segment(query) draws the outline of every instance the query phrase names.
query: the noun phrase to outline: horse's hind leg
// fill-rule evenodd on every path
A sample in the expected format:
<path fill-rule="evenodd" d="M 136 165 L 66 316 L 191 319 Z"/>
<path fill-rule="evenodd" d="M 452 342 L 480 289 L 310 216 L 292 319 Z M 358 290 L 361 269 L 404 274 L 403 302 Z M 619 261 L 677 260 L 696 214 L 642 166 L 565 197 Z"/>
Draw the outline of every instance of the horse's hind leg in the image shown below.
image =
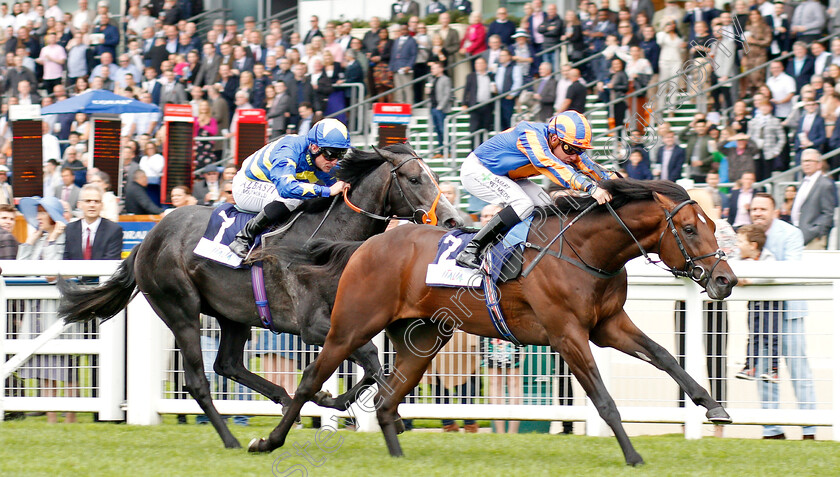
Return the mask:
<path fill-rule="evenodd" d="M 382 367 L 378 355 L 378 350 L 374 344 L 370 341 L 355 351 L 350 357 L 353 361 L 364 369 L 365 373 L 362 379 L 358 382 L 346 392 L 334 398 L 325 393 L 317 393 L 313 402 L 321 406 L 339 410 L 345 410 L 352 405 L 365 389 L 371 386 L 377 381 L 373 377 L 382 373 Z"/>
<path fill-rule="evenodd" d="M 179 290 L 180 297 L 188 297 L 175 300 L 169 298 L 158 300 L 148 293 L 149 303 L 174 334 L 183 359 L 186 387 L 192 396 L 198 403 L 218 433 L 226 448 L 241 448 L 240 444 L 232 434 L 221 416 L 213 404 L 210 391 L 210 385 L 205 375 L 200 344 L 200 319 L 199 306 L 196 292 L 189 293 Z"/>
<path fill-rule="evenodd" d="M 587 332 L 585 330 L 574 329 L 566 331 L 564 337 L 552 336 L 550 340 L 553 349 L 559 352 L 595 406 L 600 415 L 613 431 L 625 457 L 626 464 L 635 466 L 643 463 L 643 459 L 633 447 L 622 425 L 620 415 L 612 398 L 609 394 L 602 380 L 593 356 L 589 347 Z"/>
<path fill-rule="evenodd" d="M 250 334 L 251 326 L 223 318 L 217 318 L 221 329 L 221 337 L 219 350 L 214 366 L 214 370 L 217 374 L 227 377 L 264 395 L 274 402 L 287 406 L 291 403 L 291 398 L 285 389 L 248 370 L 243 364 L 243 351 Z"/>
<path fill-rule="evenodd" d="M 720 403 L 714 400 L 705 389 L 701 386 L 681 367 L 677 361 L 667 350 L 644 334 L 630 319 L 624 310 L 617 314 L 598 323 L 591 333 L 592 342 L 600 346 L 610 346 L 629 355 L 649 362 L 656 367 L 668 373 L 691 399 L 694 403 L 707 409 L 706 417 L 714 423 L 723 424 L 731 423 L 731 418 Z"/>
<path fill-rule="evenodd" d="M 375 400 L 377 404 L 377 417 L 391 457 L 399 457 L 404 455 L 396 435 L 405 430 L 397 411 L 399 404 L 409 392 L 417 386 L 432 360 L 452 336 L 441 334 L 437 324 L 424 322 L 417 320 L 404 320 L 392 324 L 388 330 L 388 335 L 394 346 L 396 353 L 394 368 L 390 373 L 387 384 L 380 387 Z"/>

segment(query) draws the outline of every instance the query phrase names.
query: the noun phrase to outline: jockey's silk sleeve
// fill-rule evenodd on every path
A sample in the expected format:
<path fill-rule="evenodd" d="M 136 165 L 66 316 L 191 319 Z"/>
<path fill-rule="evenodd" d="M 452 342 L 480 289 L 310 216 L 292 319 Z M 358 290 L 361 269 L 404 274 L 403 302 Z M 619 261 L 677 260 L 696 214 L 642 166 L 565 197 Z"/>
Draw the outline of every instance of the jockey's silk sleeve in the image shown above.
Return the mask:
<path fill-rule="evenodd" d="M 329 197 L 330 193 L 329 187 L 320 185 L 315 182 L 322 181 L 328 184 L 335 183 L 334 179 L 325 180 L 323 174 L 316 174 L 313 168 L 305 167 L 298 173 L 298 160 L 303 162 L 307 166 L 312 163 L 307 150 L 297 151 L 293 147 L 283 144 L 272 152 L 270 158 L 270 178 L 277 189 L 280 196 L 284 198 L 305 200 L 320 197 Z"/>
<path fill-rule="evenodd" d="M 540 134 L 532 130 L 524 130 L 517 139 L 517 147 L 529 160 L 538 172 L 546 176 L 555 183 L 564 187 L 582 191 L 591 192 L 596 186 L 595 180 L 602 176 L 595 170 L 600 170 L 588 157 L 584 160 L 582 156 L 577 165 L 581 166 L 581 171 L 576 170 L 574 166 L 566 164 L 556 158 L 551 151 L 544 134 Z"/>

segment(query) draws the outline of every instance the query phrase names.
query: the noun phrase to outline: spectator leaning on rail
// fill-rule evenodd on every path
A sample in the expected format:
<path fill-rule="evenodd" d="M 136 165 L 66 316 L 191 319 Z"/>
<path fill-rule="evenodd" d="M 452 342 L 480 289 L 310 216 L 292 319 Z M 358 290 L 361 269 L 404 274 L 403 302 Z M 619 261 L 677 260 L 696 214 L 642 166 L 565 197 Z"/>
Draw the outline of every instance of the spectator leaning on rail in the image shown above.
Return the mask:
<path fill-rule="evenodd" d="M 485 142 L 466 158 L 461 170 L 460 177 L 464 188 L 473 195 L 487 202 L 508 204 L 505 208 L 481 229 L 456 259 L 460 265 L 478 269 L 480 251 L 497 240 L 497 236 L 528 217 L 536 205 L 547 205 L 552 202 L 540 187 L 526 178 L 541 174 L 545 175 L 555 183 L 564 187 L 589 192 L 601 205 L 611 199 L 609 192 L 598 187 L 597 181 L 612 178 L 589 158 L 584 151 L 591 148 L 592 129 L 588 120 L 579 113 L 570 110 L 553 117 L 547 124 L 527 122 L 522 122 L 512 129 L 497 135 Z"/>
<path fill-rule="evenodd" d="M 785 357 L 800 409 L 816 409 L 816 399 L 812 373 L 807 360 L 805 345 L 804 319 L 807 314 L 807 304 L 803 301 L 785 301 L 782 320 L 781 341 L 781 356 Z M 753 199 L 750 212 L 753 223 L 763 228 L 768 236 L 764 247 L 773 254 L 777 261 L 801 261 L 804 244 L 802 232 L 794 226 L 775 217 L 775 201 L 771 195 L 759 192 Z M 759 380 L 758 385 L 762 408 L 778 408 L 779 396 L 778 384 Z M 785 439 L 785 434 L 780 426 L 768 425 L 764 427 L 763 435 L 764 439 Z M 756 373 L 760 375 L 769 372 L 767 359 L 758 359 Z M 814 439 L 815 426 L 804 426 L 803 431 L 803 439 Z M 759 356 L 768 356 L 769 352 L 759 352 Z"/>
<path fill-rule="evenodd" d="M 230 247 L 233 252 L 244 258 L 248 253 L 257 235 L 268 226 L 285 221 L 303 200 L 338 195 L 347 185 L 330 177 L 329 172 L 350 148 L 349 134 L 344 124 L 335 119 L 329 118 L 316 123 L 306 136 L 287 136 L 270 143 L 244 160 L 242 169 L 235 175 L 233 192 L 236 203 L 242 210 L 259 213 L 237 235 Z"/>

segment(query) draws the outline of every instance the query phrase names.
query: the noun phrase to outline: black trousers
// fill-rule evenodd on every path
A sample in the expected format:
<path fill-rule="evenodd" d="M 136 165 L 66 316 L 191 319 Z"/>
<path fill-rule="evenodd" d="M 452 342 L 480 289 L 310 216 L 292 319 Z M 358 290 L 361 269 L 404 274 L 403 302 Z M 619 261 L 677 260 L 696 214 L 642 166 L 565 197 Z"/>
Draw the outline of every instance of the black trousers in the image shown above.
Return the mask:
<path fill-rule="evenodd" d="M 470 131 L 474 132 L 481 129 L 485 129 L 489 132 L 493 130 L 494 126 L 494 108 L 493 104 L 489 104 L 478 109 L 470 113 Z M 478 136 L 475 136 L 473 142 L 475 148 L 482 143 Z"/>

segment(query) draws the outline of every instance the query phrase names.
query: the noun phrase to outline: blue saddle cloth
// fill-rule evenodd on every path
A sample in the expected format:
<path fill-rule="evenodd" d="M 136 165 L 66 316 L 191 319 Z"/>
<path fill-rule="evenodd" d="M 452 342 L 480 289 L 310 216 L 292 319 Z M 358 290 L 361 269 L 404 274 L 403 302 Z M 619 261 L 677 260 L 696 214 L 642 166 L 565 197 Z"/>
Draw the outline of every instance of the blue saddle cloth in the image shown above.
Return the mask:
<path fill-rule="evenodd" d="M 241 259 L 231 252 L 228 248 L 235 238 L 237 233 L 244 228 L 245 224 L 257 214 L 241 211 L 235 205 L 225 203 L 214 209 L 205 232 L 195 249 L 195 253 L 233 268 L 247 268 L 241 264 Z M 254 243 L 255 248 L 260 245 L 262 235 L 267 231 L 263 231 L 257 237 Z"/>
<path fill-rule="evenodd" d="M 508 231 L 503 240 L 487 250 L 484 255 L 491 255 L 491 277 L 495 283 L 501 278 L 505 281 L 517 277 L 521 268 L 521 262 L 515 268 L 510 265 L 512 259 L 517 252 L 520 257 L 524 250 L 533 217 L 521 222 Z M 446 233 L 439 241 L 434 264 L 440 264 L 444 262 L 454 261 L 456 257 L 466 246 L 477 233 L 469 232 L 459 229 Z"/>

